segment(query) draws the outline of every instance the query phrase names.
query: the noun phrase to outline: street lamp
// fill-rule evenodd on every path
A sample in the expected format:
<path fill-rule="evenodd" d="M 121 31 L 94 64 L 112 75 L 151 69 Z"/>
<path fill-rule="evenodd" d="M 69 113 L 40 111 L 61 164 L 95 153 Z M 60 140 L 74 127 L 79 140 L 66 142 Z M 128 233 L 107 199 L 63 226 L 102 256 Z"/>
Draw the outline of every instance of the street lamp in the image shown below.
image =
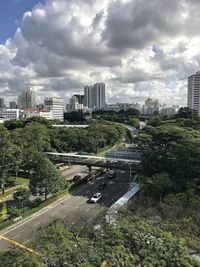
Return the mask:
<path fill-rule="evenodd" d="M 127 164 L 129 168 L 130 172 L 129 173 L 129 179 L 130 179 L 129 183 L 129 187 L 131 187 L 131 185 L 132 173 L 131 164 Z"/>

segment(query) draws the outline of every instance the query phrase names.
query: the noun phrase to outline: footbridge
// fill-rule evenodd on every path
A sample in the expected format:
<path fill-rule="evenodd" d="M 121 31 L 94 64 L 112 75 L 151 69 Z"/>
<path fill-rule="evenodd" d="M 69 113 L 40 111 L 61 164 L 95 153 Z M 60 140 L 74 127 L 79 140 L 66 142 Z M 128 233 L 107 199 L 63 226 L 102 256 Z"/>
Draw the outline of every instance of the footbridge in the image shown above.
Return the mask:
<path fill-rule="evenodd" d="M 139 166 L 141 162 L 140 160 L 126 159 L 121 158 L 101 157 L 89 155 L 80 155 L 73 153 L 64 153 L 50 152 L 45 153 L 48 155 L 51 160 L 57 163 L 62 162 L 67 162 L 70 164 L 75 164 L 100 167 L 112 168 L 127 169 L 127 168 Z"/>

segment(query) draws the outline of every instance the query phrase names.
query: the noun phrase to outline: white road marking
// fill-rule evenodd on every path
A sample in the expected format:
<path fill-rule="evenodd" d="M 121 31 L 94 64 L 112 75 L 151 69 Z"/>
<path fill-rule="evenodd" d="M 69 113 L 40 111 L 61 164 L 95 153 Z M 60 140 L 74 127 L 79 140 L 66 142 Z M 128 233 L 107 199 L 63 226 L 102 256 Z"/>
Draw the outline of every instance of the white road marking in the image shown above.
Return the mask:
<path fill-rule="evenodd" d="M 30 241 L 32 240 L 30 239 L 29 239 L 25 241 L 21 244 L 25 244 L 29 242 Z"/>
<path fill-rule="evenodd" d="M 61 202 L 63 202 L 63 198 L 61 201 L 53 205 L 51 205 L 46 209 L 42 212 L 28 219 L 20 224 L 16 225 L 16 226 L 11 228 L 11 229 L 7 231 L 2 233 L 2 235 L 5 235 L 10 232 L 17 229 L 18 228 L 32 220 L 36 218 L 45 213 L 51 209 L 59 205 L 60 205 Z M 89 186 L 91 185 L 88 184 L 86 185 L 85 185 L 78 190 L 73 193 L 77 193 Z M 73 197 L 72 195 L 67 197 L 66 197 L 65 201 Z"/>
<path fill-rule="evenodd" d="M 36 226 L 40 224 L 40 222 L 35 223 L 32 227 L 34 228 Z"/>

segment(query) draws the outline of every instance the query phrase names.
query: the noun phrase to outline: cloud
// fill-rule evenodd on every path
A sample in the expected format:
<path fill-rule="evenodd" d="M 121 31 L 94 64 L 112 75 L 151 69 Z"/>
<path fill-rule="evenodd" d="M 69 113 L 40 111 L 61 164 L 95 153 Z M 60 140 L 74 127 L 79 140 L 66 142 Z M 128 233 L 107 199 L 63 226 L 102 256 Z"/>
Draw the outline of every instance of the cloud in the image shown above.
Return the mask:
<path fill-rule="evenodd" d="M 9 39 L 5 44 L 0 45 L 0 90 L 1 94 L 10 98 L 18 94 L 25 84 L 33 84 L 41 98 L 48 92 L 48 95 L 60 95 L 67 99 L 75 92 L 81 92 L 84 85 L 100 81 L 105 82 L 107 86 L 108 102 L 121 101 L 128 102 L 135 101 L 143 101 L 147 97 L 159 98 L 169 104 L 186 105 L 186 77 L 199 69 L 200 57 L 200 33 L 198 27 L 200 20 L 200 2 L 196 0 L 170 0 L 166 1 L 156 0 L 66 0 L 46 0 L 46 2 L 37 4 L 32 10 L 25 13 L 13 39 Z"/>

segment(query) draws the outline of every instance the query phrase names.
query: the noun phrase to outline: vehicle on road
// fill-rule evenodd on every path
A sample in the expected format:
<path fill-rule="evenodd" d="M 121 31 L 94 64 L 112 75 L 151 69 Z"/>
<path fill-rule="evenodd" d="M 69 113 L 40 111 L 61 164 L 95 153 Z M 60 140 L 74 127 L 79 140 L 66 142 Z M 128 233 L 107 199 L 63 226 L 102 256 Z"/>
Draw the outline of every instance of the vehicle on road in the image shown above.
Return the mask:
<path fill-rule="evenodd" d="M 109 172 L 107 177 L 110 179 L 112 179 L 116 177 L 116 172 L 115 171 L 111 171 Z"/>
<path fill-rule="evenodd" d="M 103 190 L 107 185 L 107 183 L 106 182 L 102 182 L 102 183 L 98 185 L 98 189 Z"/>
<path fill-rule="evenodd" d="M 89 200 L 90 203 L 95 203 L 99 202 L 102 198 L 102 194 L 98 192 L 94 194 Z"/>
<path fill-rule="evenodd" d="M 76 175 L 73 177 L 73 181 L 78 181 L 82 178 L 81 177 L 80 175 Z"/>

